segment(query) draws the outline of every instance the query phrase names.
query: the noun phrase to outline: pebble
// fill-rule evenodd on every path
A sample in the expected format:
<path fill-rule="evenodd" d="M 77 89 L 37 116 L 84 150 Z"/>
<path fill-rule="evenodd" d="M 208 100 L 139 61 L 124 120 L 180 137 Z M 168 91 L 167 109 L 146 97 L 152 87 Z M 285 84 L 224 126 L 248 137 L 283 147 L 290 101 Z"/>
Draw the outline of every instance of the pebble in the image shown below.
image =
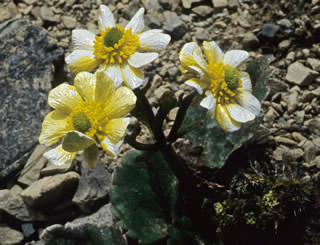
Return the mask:
<path fill-rule="evenodd" d="M 275 136 L 277 137 L 274 137 L 275 142 L 279 144 L 285 144 L 283 145 L 294 146 L 298 144 L 293 140 L 289 139 L 285 137 L 279 136 Z"/>
<path fill-rule="evenodd" d="M 65 27 L 70 30 L 75 29 L 77 22 L 78 21 L 74 18 L 69 16 L 63 16 L 62 19 L 62 21 Z"/>
<path fill-rule="evenodd" d="M 290 47 L 291 43 L 291 40 L 285 40 L 281 41 L 278 45 L 278 46 L 281 51 L 285 51 L 286 50 Z"/>
<path fill-rule="evenodd" d="M 201 2 L 201 0 L 182 0 L 182 4 L 185 9 L 190 9 L 192 4 L 194 3 Z"/>
<path fill-rule="evenodd" d="M 311 163 L 311 161 L 313 161 L 317 154 L 317 152 L 320 150 L 312 143 L 313 142 L 308 140 L 304 142 L 303 141 L 302 147 L 304 151 L 304 159 L 307 163 Z"/>
<path fill-rule="evenodd" d="M 15 245 L 22 244 L 24 237 L 22 233 L 10 228 L 7 226 L 3 224 L 0 224 L 0 229 L 1 245 Z"/>
<path fill-rule="evenodd" d="M 291 113 L 295 111 L 297 107 L 299 102 L 298 93 L 297 91 L 294 91 L 290 93 L 288 97 L 288 109 L 287 109 L 289 113 Z"/>
<path fill-rule="evenodd" d="M 270 123 L 268 124 L 273 124 L 274 120 L 280 115 L 271 107 L 270 107 L 264 117 L 264 121 Z"/>
<path fill-rule="evenodd" d="M 213 8 L 210 8 L 212 7 L 201 5 L 203 6 L 199 6 L 192 8 L 192 12 L 193 12 L 200 16 L 205 17 L 209 15 L 213 12 Z"/>
<path fill-rule="evenodd" d="M 177 39 L 182 37 L 187 31 L 184 24 L 177 14 L 174 12 L 169 11 L 165 11 L 164 13 L 165 23 L 163 27 L 164 30 L 170 34 L 175 38 Z"/>
<path fill-rule="evenodd" d="M 318 117 L 310 119 L 310 120 L 304 122 L 305 126 L 307 126 L 311 131 L 313 133 L 319 136 L 320 136 L 320 118 L 318 115 Z"/>
<path fill-rule="evenodd" d="M 296 122 L 299 124 L 303 124 L 304 121 L 305 111 L 301 110 L 303 111 L 296 111 Z"/>
<path fill-rule="evenodd" d="M 212 0 L 213 7 L 217 10 L 220 10 L 227 7 L 228 5 L 228 1 L 226 0 Z"/>
<path fill-rule="evenodd" d="M 42 6 L 40 10 L 40 16 L 43 21 L 53 23 L 58 23 L 59 21 L 58 17 L 54 15 L 53 11 L 48 7 L 46 6 Z"/>
<path fill-rule="evenodd" d="M 278 21 L 277 22 L 278 25 L 283 27 L 290 28 L 292 25 L 291 21 L 289 19 L 283 18 L 285 19 L 282 19 Z"/>
<path fill-rule="evenodd" d="M 275 36 L 279 29 L 279 26 L 274 24 L 267 23 L 265 24 L 264 24 L 261 31 L 261 35 L 265 37 L 271 38 L 275 37 Z"/>
<path fill-rule="evenodd" d="M 312 67 L 311 68 L 315 71 L 320 72 L 320 60 L 318 59 L 312 58 L 308 58 L 307 61 L 308 65 Z"/>
<path fill-rule="evenodd" d="M 306 86 L 310 84 L 314 79 L 317 75 L 318 73 L 306 67 L 302 64 L 300 62 L 296 62 L 294 63 L 289 65 L 287 72 L 286 79 L 287 80 L 300 86 Z"/>

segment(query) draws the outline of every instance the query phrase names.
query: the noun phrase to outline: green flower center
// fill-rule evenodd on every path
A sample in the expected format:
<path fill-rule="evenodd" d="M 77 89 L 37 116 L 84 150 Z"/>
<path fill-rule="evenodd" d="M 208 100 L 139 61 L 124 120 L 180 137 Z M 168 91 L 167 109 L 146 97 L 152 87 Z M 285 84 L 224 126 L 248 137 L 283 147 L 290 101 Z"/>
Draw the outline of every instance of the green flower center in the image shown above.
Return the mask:
<path fill-rule="evenodd" d="M 77 112 L 72 116 L 72 120 L 74 128 L 82 133 L 86 133 L 91 127 L 91 124 L 88 118 L 85 113 L 81 112 Z"/>
<path fill-rule="evenodd" d="M 107 47 L 114 47 L 114 45 L 118 43 L 118 41 L 122 38 L 123 34 L 123 32 L 117 28 L 113 27 L 110 31 L 109 30 L 106 34 L 104 38 L 104 45 Z"/>
<path fill-rule="evenodd" d="M 228 87 L 230 90 L 234 90 L 238 87 L 239 77 L 239 73 L 237 69 L 233 67 L 229 66 L 227 66 L 224 71 L 225 75 L 225 82 L 226 82 Z"/>

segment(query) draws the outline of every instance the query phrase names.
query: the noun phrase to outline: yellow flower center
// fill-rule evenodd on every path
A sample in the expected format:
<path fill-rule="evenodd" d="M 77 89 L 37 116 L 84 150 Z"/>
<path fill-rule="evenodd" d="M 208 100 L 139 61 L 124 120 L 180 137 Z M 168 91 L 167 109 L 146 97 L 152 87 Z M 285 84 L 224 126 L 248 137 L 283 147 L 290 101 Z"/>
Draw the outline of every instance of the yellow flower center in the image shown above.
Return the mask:
<path fill-rule="evenodd" d="M 67 122 L 68 123 L 68 127 L 80 132 L 86 135 L 99 141 L 102 141 L 105 135 L 105 130 L 109 120 L 105 112 L 96 104 L 89 104 L 85 103 L 76 107 L 70 115 Z"/>
<path fill-rule="evenodd" d="M 229 66 L 231 65 L 226 65 L 222 63 L 209 63 L 209 72 L 211 80 L 210 88 L 214 97 L 217 99 L 217 103 L 222 104 L 226 103 L 230 103 L 231 99 L 236 96 L 236 94 L 234 90 L 236 90 L 239 86 L 241 84 L 240 73 L 236 68 Z"/>
<path fill-rule="evenodd" d="M 136 50 L 139 46 L 139 39 L 138 34 L 132 34 L 132 28 L 126 30 L 118 25 L 115 27 L 109 27 L 102 31 L 101 32 L 101 36 L 96 36 L 94 43 L 94 47 L 93 54 L 99 59 L 104 60 L 105 64 L 109 65 L 110 64 L 121 64 L 127 61 L 127 60 Z"/>

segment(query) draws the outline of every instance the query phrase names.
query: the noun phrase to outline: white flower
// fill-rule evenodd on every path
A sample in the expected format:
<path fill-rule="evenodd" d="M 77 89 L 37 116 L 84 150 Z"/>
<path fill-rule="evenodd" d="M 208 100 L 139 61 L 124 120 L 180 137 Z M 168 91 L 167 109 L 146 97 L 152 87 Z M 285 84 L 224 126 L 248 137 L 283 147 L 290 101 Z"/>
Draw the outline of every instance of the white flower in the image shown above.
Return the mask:
<path fill-rule="evenodd" d="M 201 101 L 200 105 L 208 110 L 210 114 L 224 130 L 230 132 L 238 130 L 242 124 L 252 121 L 259 114 L 261 105 L 259 101 L 252 95 L 252 87 L 250 78 L 247 72 L 239 72 L 238 67 L 243 61 L 247 59 L 249 55 L 246 51 L 238 50 L 232 50 L 224 53 L 214 41 L 212 42 L 203 42 L 203 48 L 207 61 L 203 58 L 201 50 L 197 44 L 193 42 L 185 44 L 181 51 L 179 56 L 182 66 L 182 73 L 188 73 L 189 80 L 185 83 L 195 88 L 201 94 L 205 93 L 206 97 Z"/>
<path fill-rule="evenodd" d="M 144 23 L 144 8 L 140 8 L 131 20 L 125 27 L 121 27 L 115 24 L 115 19 L 110 9 L 106 5 L 101 5 L 99 19 L 98 19 L 100 35 L 96 36 L 92 33 L 86 30 L 80 29 L 73 30 L 72 34 L 72 38 L 75 50 L 71 54 L 66 57 L 66 62 L 69 66 L 72 72 L 77 73 L 84 71 L 90 72 L 97 67 L 99 71 L 104 71 L 106 75 L 112 79 L 118 88 L 124 81 L 127 86 L 133 89 L 139 87 L 143 82 L 144 74 L 140 67 L 149 63 L 158 57 L 158 53 L 166 48 L 170 40 L 170 35 L 163 34 L 161 30 L 150 30 L 143 33 Z"/>

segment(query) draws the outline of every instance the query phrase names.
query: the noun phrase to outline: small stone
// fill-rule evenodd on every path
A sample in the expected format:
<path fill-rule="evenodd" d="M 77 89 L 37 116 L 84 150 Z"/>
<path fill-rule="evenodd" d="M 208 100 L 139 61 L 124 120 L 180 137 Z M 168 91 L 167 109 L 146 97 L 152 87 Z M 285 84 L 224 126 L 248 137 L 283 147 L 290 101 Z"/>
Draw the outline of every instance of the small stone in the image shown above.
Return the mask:
<path fill-rule="evenodd" d="M 306 139 L 301 133 L 297 132 L 293 132 L 292 134 L 292 138 L 296 141 L 300 143 L 301 141 L 305 141 Z"/>
<path fill-rule="evenodd" d="M 301 110 L 303 111 L 297 111 L 296 114 L 296 122 L 300 124 L 302 124 L 304 120 L 305 112 L 306 111 Z"/>
<path fill-rule="evenodd" d="M 311 131 L 313 133 L 319 136 L 320 136 L 320 117 L 316 117 L 316 118 L 311 119 L 305 122 L 305 126 L 307 126 Z"/>
<path fill-rule="evenodd" d="M 190 9 L 193 3 L 201 2 L 201 0 L 182 0 L 182 4 L 185 9 Z"/>
<path fill-rule="evenodd" d="M 314 79 L 317 75 L 318 73 L 306 67 L 302 64 L 298 62 L 296 62 L 294 63 L 289 65 L 286 77 L 286 81 L 287 79 L 288 81 L 296 84 L 302 86 L 306 86 L 310 84 Z"/>
<path fill-rule="evenodd" d="M 74 172 L 69 172 L 64 174 L 60 174 L 53 176 L 45 177 L 35 182 L 22 192 L 21 195 L 24 201 L 31 207 L 37 207 L 35 208 L 44 207 L 52 207 L 58 203 L 67 199 L 71 199 L 75 191 L 80 177 L 78 173 Z"/>
<path fill-rule="evenodd" d="M 11 18 L 9 17 L 11 17 L 9 12 L 8 10 L 4 8 L 0 8 L 0 23 L 1 23 L 9 19 Z"/>
<path fill-rule="evenodd" d="M 200 5 L 202 6 L 198 6 L 194 8 L 192 8 L 192 12 L 193 12 L 200 16 L 205 17 L 209 15 L 213 12 L 213 8 L 212 8 L 208 6 Z"/>
<path fill-rule="evenodd" d="M 268 124 L 273 124 L 274 120 L 279 116 L 277 112 L 276 112 L 271 106 L 267 112 L 264 117 L 264 121 L 270 123 Z"/>
<path fill-rule="evenodd" d="M 22 244 L 24 237 L 22 233 L 10 228 L 7 226 L 3 224 L 0 224 L 0 229 L 1 245 L 17 245 Z"/>
<path fill-rule="evenodd" d="M 22 1 L 28 5 L 32 5 L 36 3 L 38 1 L 36 0 L 24 0 Z"/>
<path fill-rule="evenodd" d="M 311 163 L 315 158 L 318 151 L 319 151 L 315 145 L 310 141 L 309 140 L 305 142 L 303 142 L 302 146 L 304 150 L 304 159 L 307 163 Z"/>
<path fill-rule="evenodd" d="M 58 23 L 59 21 L 58 17 L 55 16 L 53 12 L 50 8 L 46 6 L 42 6 L 40 10 L 40 16 L 43 21 L 51 23 Z"/>
<path fill-rule="evenodd" d="M 277 137 L 274 137 L 275 142 L 279 143 L 277 144 L 282 144 L 290 146 L 294 146 L 298 144 L 293 140 L 289 139 L 285 137 L 279 136 L 275 136 Z"/>
<path fill-rule="evenodd" d="M 175 66 L 168 69 L 169 78 L 170 77 L 172 79 L 176 78 L 179 72 L 179 71 L 178 67 Z"/>
<path fill-rule="evenodd" d="M 304 153 L 302 149 L 298 148 L 294 149 L 290 149 L 287 154 L 288 156 L 289 158 L 290 156 L 290 160 L 295 161 L 296 161 L 304 155 Z"/>
<path fill-rule="evenodd" d="M 313 165 L 315 165 L 319 170 L 320 168 L 320 156 L 318 156 L 310 163 Z"/>
<path fill-rule="evenodd" d="M 275 37 L 275 36 L 279 29 L 279 26 L 274 24 L 272 24 L 266 23 L 268 24 L 264 24 L 262 28 L 261 35 L 265 37 L 271 38 Z"/>
<path fill-rule="evenodd" d="M 214 8 L 219 10 L 220 9 L 225 8 L 229 5 L 228 4 L 227 0 L 212 0 L 212 3 Z"/>
<path fill-rule="evenodd" d="M 77 22 L 78 21 L 74 18 L 69 16 L 63 16 L 62 19 L 62 21 L 64 25 L 67 29 L 75 29 Z"/>
<path fill-rule="evenodd" d="M 148 0 L 144 2 L 144 4 L 148 12 L 150 11 L 159 12 L 159 13 L 163 12 L 163 9 L 159 3 L 158 0 Z"/>
<path fill-rule="evenodd" d="M 289 148 L 288 148 L 285 146 L 281 145 L 277 147 L 273 152 L 273 159 L 275 159 L 277 161 L 281 161 L 283 160 L 283 156 L 287 151 L 288 153 Z"/>
<path fill-rule="evenodd" d="M 129 5 L 127 6 L 129 7 L 124 8 L 122 11 L 124 17 L 128 20 L 130 20 L 135 14 L 139 9 L 140 8 L 140 4 L 139 0 L 131 0 Z"/>
<path fill-rule="evenodd" d="M 277 22 L 278 25 L 283 27 L 290 28 L 292 25 L 291 21 L 289 19 L 283 18 L 285 19 L 282 19 L 278 21 Z"/>
<path fill-rule="evenodd" d="M 201 41 L 208 40 L 209 33 L 208 32 L 206 29 L 200 27 L 196 27 L 195 37 L 199 40 Z"/>
<path fill-rule="evenodd" d="M 8 5 L 7 7 L 11 17 L 15 17 L 19 13 L 16 5 L 12 0 Z"/>
<path fill-rule="evenodd" d="M 298 95 L 299 96 L 297 91 L 294 91 L 290 93 L 288 97 L 288 112 L 291 113 L 295 111 L 298 105 L 299 101 Z"/>
<path fill-rule="evenodd" d="M 163 29 L 177 39 L 182 37 L 187 31 L 185 26 L 181 19 L 179 17 L 175 12 L 167 11 L 164 12 L 165 23 L 163 27 Z"/>
<path fill-rule="evenodd" d="M 320 72 L 320 60 L 318 59 L 312 58 L 308 58 L 307 61 L 308 65 L 311 66 L 314 71 Z"/>
<path fill-rule="evenodd" d="M 291 62 L 294 61 L 295 57 L 295 52 L 292 51 L 288 53 L 286 57 L 287 60 Z"/>
<path fill-rule="evenodd" d="M 285 40 L 281 41 L 278 45 L 278 46 L 281 51 L 285 51 L 286 50 L 290 47 L 291 43 L 291 40 Z"/>
<path fill-rule="evenodd" d="M 251 26 L 247 19 L 243 16 L 239 16 L 237 20 L 240 26 L 244 27 L 245 28 L 250 28 Z"/>
<path fill-rule="evenodd" d="M 151 11 L 146 15 L 145 16 L 145 25 L 152 29 L 155 28 L 162 28 L 164 22 L 164 18 L 162 14 L 161 14 L 157 12 Z"/>

